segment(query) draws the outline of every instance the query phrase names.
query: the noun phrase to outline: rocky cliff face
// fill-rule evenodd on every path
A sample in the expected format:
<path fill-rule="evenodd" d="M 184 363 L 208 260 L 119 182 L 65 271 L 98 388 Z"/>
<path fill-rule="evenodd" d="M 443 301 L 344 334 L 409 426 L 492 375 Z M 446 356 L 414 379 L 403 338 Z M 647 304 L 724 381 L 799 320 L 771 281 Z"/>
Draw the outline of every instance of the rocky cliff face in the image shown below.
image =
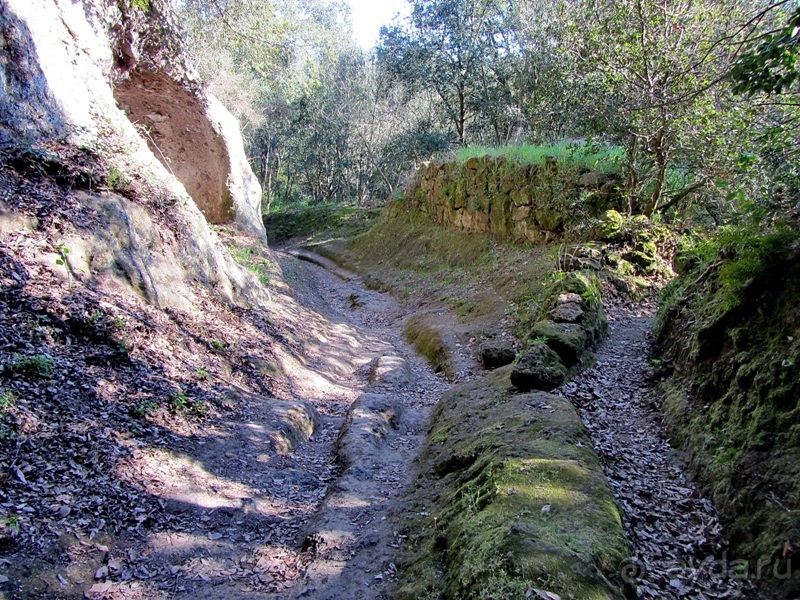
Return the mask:
<path fill-rule="evenodd" d="M 88 232 L 65 232 L 61 243 L 77 276 L 121 279 L 157 305 L 187 305 L 193 302 L 189 282 L 200 280 L 232 300 L 239 291 L 257 289 L 252 277 L 232 262 L 206 223 L 236 223 L 264 240 L 265 235 L 260 216 L 260 187 L 245 158 L 237 123 L 219 102 L 205 92 L 184 57 L 180 41 L 174 33 L 169 3 L 162 0 L 127 2 L 52 0 L 4 0 L 0 5 L 0 148 L 4 163 L 24 164 L 42 173 L 59 175 L 70 188 L 84 188 L 79 201 L 98 218 Z M 13 215 L 19 207 L 6 203 L 2 212 Z"/>
<path fill-rule="evenodd" d="M 180 42 L 171 32 L 169 0 L 0 0 L 0 598 L 163 597 L 158 584 L 144 588 L 114 556 L 127 557 L 131 544 L 157 556 L 149 542 L 179 521 L 200 518 L 204 506 L 230 506 L 227 488 L 211 504 L 200 491 L 207 475 L 240 488 L 242 467 L 230 451 L 210 442 L 253 441 L 253 449 L 238 451 L 270 462 L 310 437 L 317 425 L 316 410 L 305 398 L 323 398 L 332 382 L 305 366 L 321 362 L 351 374 L 359 365 L 324 356 L 319 340 L 351 348 L 351 334 L 295 303 L 267 246 L 258 213 L 259 190 L 247 165 L 235 122 L 214 99 L 205 95 L 182 57 Z M 86 538 L 107 544 L 104 565 L 79 550 Z M 264 524 L 269 503 L 257 499 L 240 508 Z M 159 473 L 144 474 L 143 463 L 158 465 Z M 210 545 L 229 543 L 220 537 L 204 538 Z M 12 464 L 19 464 L 17 479 L 8 480 Z M 246 489 L 274 491 L 267 482 Z M 185 479 L 182 463 L 196 465 Z M 187 487 L 179 491 L 173 484 L 183 479 Z M 209 221 L 231 225 L 211 227 Z"/>

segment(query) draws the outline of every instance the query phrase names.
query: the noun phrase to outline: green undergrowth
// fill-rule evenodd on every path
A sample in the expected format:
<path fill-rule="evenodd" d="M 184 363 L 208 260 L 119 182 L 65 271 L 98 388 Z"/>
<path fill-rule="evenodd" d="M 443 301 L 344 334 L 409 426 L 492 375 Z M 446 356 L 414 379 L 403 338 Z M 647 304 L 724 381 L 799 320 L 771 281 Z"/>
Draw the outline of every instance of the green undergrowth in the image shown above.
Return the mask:
<path fill-rule="evenodd" d="M 237 262 L 256 275 L 259 280 L 263 285 L 267 285 L 271 282 L 272 274 L 271 272 L 274 267 L 271 260 L 267 257 L 263 256 L 263 252 L 256 248 L 249 247 L 245 248 L 239 248 L 231 250 L 232 255 Z"/>
<path fill-rule="evenodd" d="M 397 596 L 402 599 L 517 599 L 552 593 L 566 600 L 592 600 L 624 598 L 629 591 L 619 581 L 619 568 L 630 555 L 618 511 L 582 423 L 570 404 L 562 398 L 542 393 L 512 395 L 506 367 L 488 378 L 456 386 L 445 394 L 436 409 L 420 465 L 420 476 L 410 494 L 403 534 L 409 537 L 401 559 Z"/>
<path fill-rule="evenodd" d="M 784 228 L 765 234 L 743 227 L 731 227 L 712 237 L 690 240 L 676 256 L 676 267 L 679 272 L 688 274 L 701 270 L 716 270 L 716 285 L 722 309 L 733 309 L 743 301 L 742 295 L 750 283 L 766 271 L 784 255 L 791 244 L 800 238 L 800 233 L 793 229 Z M 675 290 L 686 285 L 687 277 L 676 281 L 667 298 L 681 296 Z M 669 307 L 666 303 L 663 310 Z"/>
<path fill-rule="evenodd" d="M 568 142 L 561 142 L 556 144 L 544 145 L 533 145 L 525 144 L 512 146 L 492 147 L 478 146 L 460 149 L 457 155 L 457 161 L 464 162 L 473 157 L 479 157 L 490 156 L 495 158 L 502 157 L 521 165 L 530 164 L 544 164 L 552 156 L 562 162 L 571 163 L 592 169 L 608 172 L 619 170 L 619 165 L 623 157 L 624 152 L 623 148 L 588 144 L 579 144 Z"/>
<path fill-rule="evenodd" d="M 699 481 L 710 493 L 725 522 L 734 552 L 751 561 L 766 560 L 772 564 L 790 559 L 800 535 L 800 408 L 800 266 L 800 232 L 782 228 L 764 235 L 740 227 L 724 231 L 719 237 L 694 242 L 675 258 L 682 275 L 667 287 L 657 326 L 657 343 L 663 364 L 676 373 L 666 386 L 667 396 L 664 409 L 676 443 L 688 451 Z M 785 598 L 800 592 L 800 576 L 789 580 L 763 579 L 764 587 L 782 590 Z M 800 560 L 794 557 L 794 569 L 800 568 Z"/>
<path fill-rule="evenodd" d="M 54 373 L 55 363 L 52 358 L 44 354 L 34 355 L 23 355 L 15 353 L 11 359 L 3 363 L 0 367 L 0 373 L 23 376 L 29 379 L 51 379 Z"/>
<path fill-rule="evenodd" d="M 402 203 L 396 203 L 389 207 L 370 231 L 353 239 L 348 245 L 349 258 L 339 253 L 334 258 L 350 262 L 349 266 L 370 275 L 368 279 L 401 296 L 412 294 L 427 301 L 447 304 L 464 321 L 480 319 L 487 316 L 508 316 L 516 320 L 539 308 L 538 299 L 556 266 L 556 248 L 506 245 L 485 234 L 471 234 L 450 230 L 429 222 L 424 215 L 406 209 Z"/>
<path fill-rule="evenodd" d="M 15 420 L 13 414 L 13 410 L 17 402 L 17 396 L 12 392 L 8 390 L 0 388 L 0 440 L 5 441 L 13 440 L 17 434 Z"/>
<path fill-rule="evenodd" d="M 264 216 L 264 223 L 270 243 L 279 243 L 295 238 L 304 238 L 309 241 L 346 237 L 351 237 L 367 230 L 373 224 L 380 214 L 382 209 L 365 209 L 353 206 L 346 206 L 334 204 L 318 204 L 285 208 L 281 207 Z"/>

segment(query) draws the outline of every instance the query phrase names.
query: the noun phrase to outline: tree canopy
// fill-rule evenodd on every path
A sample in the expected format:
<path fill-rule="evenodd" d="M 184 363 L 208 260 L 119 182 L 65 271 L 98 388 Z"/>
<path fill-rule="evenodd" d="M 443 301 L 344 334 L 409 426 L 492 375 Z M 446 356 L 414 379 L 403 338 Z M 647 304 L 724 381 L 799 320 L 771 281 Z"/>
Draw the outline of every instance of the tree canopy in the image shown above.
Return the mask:
<path fill-rule="evenodd" d="M 410 0 L 411 14 L 384 27 L 375 51 L 359 49 L 352 39 L 347 6 L 322 0 L 243 0 L 182 0 L 181 7 L 189 43 L 211 88 L 242 118 L 249 150 L 264 185 L 265 205 L 331 201 L 370 204 L 391 196 L 419 163 L 460 147 L 559 141 L 606 144 L 622 149 L 619 167 L 631 210 L 651 215 L 694 204 L 722 207 L 733 197 L 765 198 L 779 188 L 785 198 L 800 194 L 794 158 L 800 28 L 800 8 L 796 0 L 673 0 Z"/>

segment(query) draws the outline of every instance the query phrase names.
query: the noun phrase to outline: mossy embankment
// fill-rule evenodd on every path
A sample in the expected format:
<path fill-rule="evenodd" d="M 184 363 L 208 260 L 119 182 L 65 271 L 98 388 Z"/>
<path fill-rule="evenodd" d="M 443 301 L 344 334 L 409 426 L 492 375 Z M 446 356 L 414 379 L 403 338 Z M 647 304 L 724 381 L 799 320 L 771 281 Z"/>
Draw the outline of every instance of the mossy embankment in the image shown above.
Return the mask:
<path fill-rule="evenodd" d="M 370 286 L 430 302 L 450 304 L 462 319 L 472 321 L 500 309 L 524 314 L 535 308 L 535 299 L 552 272 L 588 269 L 603 272 L 630 293 L 651 287 L 647 279 L 669 279 L 673 274 L 661 257 L 672 254 L 676 238 L 660 222 L 632 213 L 622 197 L 622 179 L 608 153 L 592 154 L 571 151 L 563 156 L 546 156 L 540 161 L 504 154 L 477 156 L 423 166 L 398 199 L 390 201 L 372 228 L 352 239 L 315 244 L 312 249 L 364 275 Z M 499 297 L 508 304 L 503 308 L 494 300 Z"/>
<path fill-rule="evenodd" d="M 420 463 L 420 475 L 410 494 L 403 534 L 409 536 L 400 564 L 397 598 L 490 598 L 494 599 L 536 597 L 549 592 L 567 600 L 595 600 L 627 597 L 628 590 L 617 580 L 619 569 L 629 552 L 616 505 L 583 425 L 571 405 L 561 397 L 539 392 L 516 395 L 509 381 L 510 366 L 482 379 L 457 386 L 445 394 L 437 407 Z"/>
<path fill-rule="evenodd" d="M 664 411 L 676 444 L 688 451 L 699 482 L 709 493 L 722 515 L 735 555 L 750 561 L 751 574 L 761 569 L 761 584 L 787 598 L 795 598 L 800 590 L 800 554 L 800 434 L 800 263 L 800 232 L 788 229 L 766 235 L 740 230 L 724 232 L 719 238 L 678 255 L 676 262 L 683 273 L 667 290 L 657 329 L 657 345 L 663 366 L 674 374 L 668 382 Z M 793 566 L 794 577 L 784 576 Z"/>
<path fill-rule="evenodd" d="M 443 372 L 447 378 L 452 378 L 455 374 L 455 366 L 452 354 L 448 349 L 444 338 L 446 334 L 442 331 L 442 327 L 437 325 L 432 319 L 423 314 L 411 316 L 405 327 L 405 333 L 406 337 L 420 355 L 424 356 L 435 372 Z"/>

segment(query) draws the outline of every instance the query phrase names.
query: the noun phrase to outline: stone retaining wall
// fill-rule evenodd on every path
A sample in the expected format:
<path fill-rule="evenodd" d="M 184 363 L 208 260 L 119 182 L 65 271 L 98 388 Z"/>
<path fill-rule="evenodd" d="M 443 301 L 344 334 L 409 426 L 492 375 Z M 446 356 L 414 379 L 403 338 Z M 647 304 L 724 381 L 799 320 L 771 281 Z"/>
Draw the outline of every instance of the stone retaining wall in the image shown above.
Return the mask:
<path fill-rule="evenodd" d="M 407 206 L 426 212 L 435 223 L 467 232 L 490 233 L 502 239 L 535 243 L 546 242 L 561 236 L 576 240 L 584 240 L 593 238 L 592 223 L 607 210 L 619 202 L 618 180 L 611 176 L 552 159 L 543 164 L 520 165 L 503 158 L 484 157 L 471 159 L 462 163 L 431 163 L 421 169 L 406 195 Z"/>

